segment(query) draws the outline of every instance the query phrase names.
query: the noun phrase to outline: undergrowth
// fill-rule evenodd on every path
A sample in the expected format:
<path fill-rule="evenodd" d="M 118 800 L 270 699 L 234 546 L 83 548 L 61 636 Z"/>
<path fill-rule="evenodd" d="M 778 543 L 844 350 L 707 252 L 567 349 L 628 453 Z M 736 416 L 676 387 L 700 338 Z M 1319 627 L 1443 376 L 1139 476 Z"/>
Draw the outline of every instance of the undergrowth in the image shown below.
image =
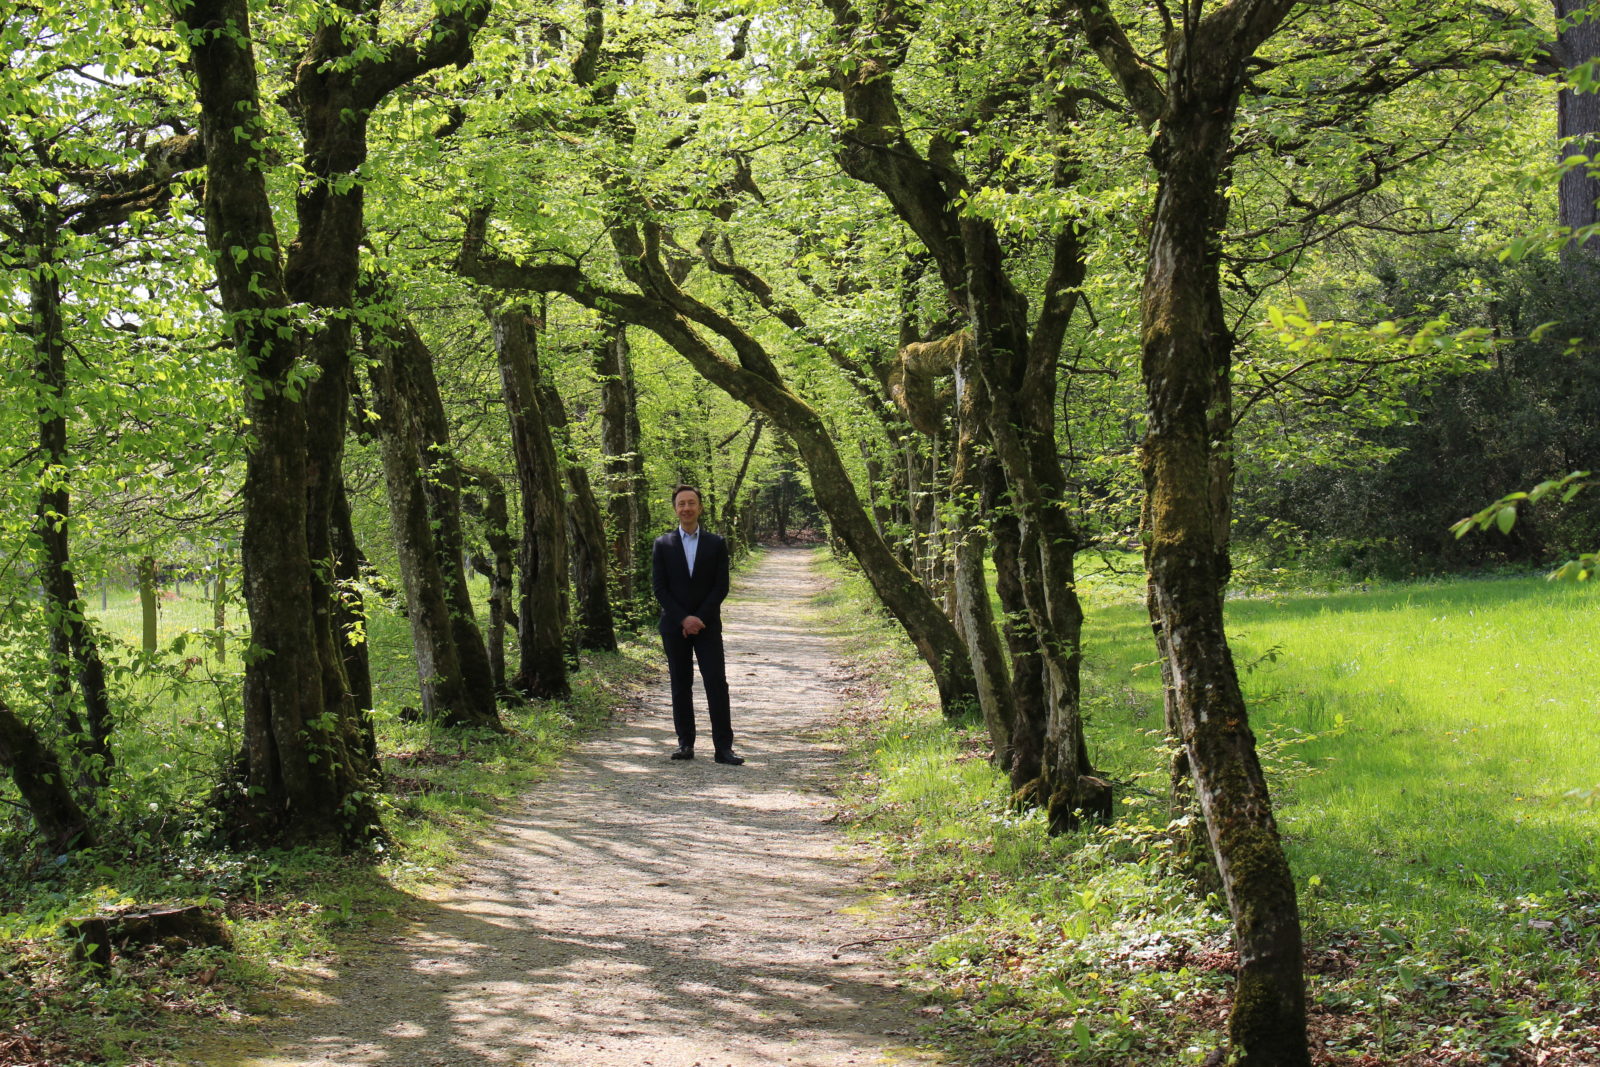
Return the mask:
<path fill-rule="evenodd" d="M 939 713 L 930 681 L 899 634 L 875 610 L 859 577 L 836 566 L 839 585 L 822 598 L 826 618 L 876 684 L 849 706 L 840 734 L 853 762 L 841 799 L 844 820 L 876 842 L 888 860 L 887 890 L 923 915 L 930 936 L 898 950 L 898 959 L 921 981 L 932 1040 L 974 1064 L 1213 1064 L 1224 1039 L 1234 967 L 1226 909 L 1215 897 L 1201 897 L 1171 863 L 1161 772 L 1160 705 L 1116 671 L 1086 671 L 1091 752 L 1119 760 L 1119 817 L 1109 825 L 1051 838 L 1037 813 L 1013 810 L 979 724 L 946 725 Z M 1429 885 L 1427 871 L 1380 849 L 1342 856 L 1334 878 L 1297 869 L 1300 880 L 1312 1046 L 1315 1063 L 1382 1067 L 1600 1065 L 1600 882 L 1593 866 L 1574 861 L 1536 893 L 1503 892 L 1479 871 L 1453 872 L 1479 891 L 1479 905 L 1466 911 L 1453 887 Z M 1287 722 L 1257 730 L 1269 778 L 1296 836 L 1290 862 L 1320 855 L 1318 810 L 1342 766 L 1314 746 L 1329 739 Z M 1525 832 L 1514 821 L 1486 820 L 1474 826 L 1438 826 L 1441 836 L 1477 837 L 1477 852 L 1496 848 L 1494 836 Z M 1137 646 L 1149 630 L 1130 620 L 1119 655 L 1136 664 L 1154 654 Z M 1409 881 L 1414 894 L 1400 902 L 1361 888 Z M 1453 901 L 1429 922 L 1429 896 Z M 1411 788 L 1426 789 L 1428 777 L 1413 763 Z M 1346 605 L 1350 626 L 1361 627 L 1359 602 Z M 1249 662 L 1264 670 L 1277 658 L 1260 651 Z M 1270 649 L 1270 629 L 1261 627 L 1255 645 Z M 1389 755 L 1392 773 L 1405 774 L 1405 760 Z"/>

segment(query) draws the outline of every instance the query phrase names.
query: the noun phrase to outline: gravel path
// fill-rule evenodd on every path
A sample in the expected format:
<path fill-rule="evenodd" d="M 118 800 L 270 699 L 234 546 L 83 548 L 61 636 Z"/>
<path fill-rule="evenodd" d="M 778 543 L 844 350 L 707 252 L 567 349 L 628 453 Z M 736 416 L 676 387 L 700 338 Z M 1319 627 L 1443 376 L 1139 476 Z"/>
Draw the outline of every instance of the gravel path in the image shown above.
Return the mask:
<path fill-rule="evenodd" d="M 838 700 L 835 651 L 811 626 L 807 597 L 822 587 L 807 551 L 774 550 L 738 581 L 724 613 L 737 749 L 749 760 L 743 767 L 667 760 L 674 743 L 664 674 L 634 711 L 582 745 L 558 772 L 508 810 L 468 864 L 471 879 L 430 905 L 407 932 L 343 967 L 293 1019 L 270 1022 L 252 1037 L 255 1047 L 191 1062 L 269 1067 L 296 1065 L 583 1065 L 587 1067 L 755 1067 L 761 1065 L 931 1064 L 940 1061 L 913 1048 L 917 1013 L 880 963 L 860 947 L 831 958 L 846 942 L 898 932 L 863 926 L 862 865 L 849 857 L 822 794 L 838 753 L 816 737 Z"/>

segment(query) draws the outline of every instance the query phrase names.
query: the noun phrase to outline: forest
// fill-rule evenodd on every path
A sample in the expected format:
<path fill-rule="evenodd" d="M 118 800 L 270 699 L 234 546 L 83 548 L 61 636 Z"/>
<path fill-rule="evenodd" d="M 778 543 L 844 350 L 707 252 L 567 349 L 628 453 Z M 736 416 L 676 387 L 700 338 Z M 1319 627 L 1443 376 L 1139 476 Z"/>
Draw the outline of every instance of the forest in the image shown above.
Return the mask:
<path fill-rule="evenodd" d="M 648 561 L 678 483 L 703 492 L 708 523 L 746 560 L 796 538 L 825 544 L 923 692 L 935 734 L 978 750 L 1000 812 L 1025 821 L 1062 872 L 1157 810 L 1146 837 L 1188 896 L 1226 917 L 1226 1007 L 1193 1063 L 1600 1063 L 1594 956 L 1600 936 L 1593 780 L 1550 784 L 1552 890 L 1490 889 L 1503 912 L 1532 895 L 1557 910 L 1564 961 L 1521 1016 L 1499 986 L 1453 1055 L 1340 1059 L 1314 1017 L 1330 1003 L 1306 984 L 1332 934 L 1303 917 L 1317 891 L 1274 807 L 1296 764 L 1285 733 L 1251 728 L 1262 679 L 1287 654 L 1286 614 L 1250 614 L 1275 597 L 1336 588 L 1367 608 L 1410 583 L 1567 580 L 1516 594 L 1574 614 L 1539 646 L 1580 672 L 1591 648 L 1600 491 L 1587 491 L 1600 440 L 1600 168 L 1600 19 L 1579 0 L 1311 4 L 1302 0 L 554 0 L 550 3 L 344 0 L 0 1 L 0 255 L 4 261 L 0 697 L 0 1062 L 139 1062 L 139 1038 L 91 1039 L 44 1007 L 53 998 L 119 1019 L 116 995 L 155 980 L 130 961 L 110 979 L 56 932 L 81 916 L 125 906 L 232 900 L 284 863 L 381 872 L 408 861 L 422 773 L 433 755 L 567 744 L 657 651 Z M 1189 1062 L 1180 1053 L 1045 1004 L 1026 1038 L 1065 1063 Z M 1114 646 L 1155 712 L 1135 763 L 1107 708 L 1119 687 L 1095 652 Z M 1594 778 L 1593 693 L 1567 747 Z M 1514 676 L 1527 702 L 1496 709 L 1540 730 L 1532 680 Z M 1414 973 L 1402 999 L 1436 1023 L 1457 1009 L 1423 1005 Z M 1359 764 L 1388 743 L 1373 733 L 1337 758 Z"/>

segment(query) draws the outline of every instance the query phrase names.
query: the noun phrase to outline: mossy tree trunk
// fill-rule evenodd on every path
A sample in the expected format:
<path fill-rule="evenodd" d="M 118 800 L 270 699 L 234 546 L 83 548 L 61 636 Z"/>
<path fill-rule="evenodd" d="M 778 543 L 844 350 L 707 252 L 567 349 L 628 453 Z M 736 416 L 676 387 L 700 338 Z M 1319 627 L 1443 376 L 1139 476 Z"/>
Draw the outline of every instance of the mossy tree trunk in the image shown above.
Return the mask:
<path fill-rule="evenodd" d="M 648 565 L 648 558 L 642 547 L 647 527 L 647 518 L 636 394 L 626 327 L 610 319 L 594 355 L 595 370 L 601 385 L 601 448 L 604 459 L 610 562 L 610 573 L 615 584 L 619 601 L 633 610 L 648 590 L 648 581 L 641 568 Z"/>
<path fill-rule="evenodd" d="M 1240 964 L 1229 1028 L 1231 1062 L 1252 1067 L 1299 1067 L 1309 1064 L 1301 935 L 1294 884 L 1281 844 L 1224 628 L 1224 592 L 1228 577 L 1231 476 L 1231 356 L 1235 340 L 1227 325 L 1220 288 L 1221 235 L 1226 219 L 1225 179 L 1235 116 L 1249 60 L 1290 14 L 1294 0 L 1248 0 L 1220 6 L 1169 39 L 1166 71 L 1149 67 L 1105 6 L 1083 0 L 1077 5 L 1092 43 L 1140 119 L 1157 132 L 1150 154 L 1159 178 L 1141 294 L 1141 356 L 1148 414 L 1142 461 L 1147 501 L 1145 531 L 1150 613 L 1163 659 L 1170 718 L 1181 738 L 1219 877 L 1228 900 Z"/>
<path fill-rule="evenodd" d="M 1019 707 L 1039 707 L 1045 703 L 1045 670 L 1036 639 L 1032 633 L 1022 582 L 1020 562 L 1020 527 L 1012 510 L 999 504 L 1004 491 L 1004 479 L 996 464 L 990 464 L 986 488 L 986 501 L 992 535 L 996 593 L 1005 616 L 1002 630 L 1010 656 L 1012 697 Z M 1038 716 L 1015 716 L 1006 752 L 996 752 L 1001 769 L 1005 771 L 1014 796 L 1026 800 L 1028 788 L 1041 777 L 1043 766 L 1046 722 Z"/>
<path fill-rule="evenodd" d="M 1013 737 L 1018 729 L 1019 709 L 992 608 L 986 568 L 988 540 L 984 525 L 985 485 L 994 470 L 987 430 L 990 404 L 986 386 L 975 365 L 976 350 L 969 344 L 962 344 L 953 368 L 956 392 L 957 440 L 949 490 L 963 520 L 951 534 L 956 616 L 977 679 L 979 708 L 990 736 L 993 760 L 1005 767 L 1013 761 Z"/>
<path fill-rule="evenodd" d="M 208 172 L 203 210 L 223 307 L 239 357 L 252 436 L 243 489 L 243 579 L 254 648 L 246 669 L 242 781 L 221 799 L 236 811 L 231 823 L 239 839 L 254 844 L 333 843 L 352 848 L 376 833 L 378 816 L 371 800 L 370 722 L 356 701 L 343 663 L 335 527 L 339 508 L 352 315 L 364 221 L 362 182 L 368 116 L 390 92 L 428 70 L 460 60 L 489 8 L 477 0 L 440 13 L 412 39 L 387 41 L 378 28 L 379 10 L 354 0 L 336 5 L 312 28 L 304 49 L 285 76 L 301 138 L 295 236 L 287 251 L 281 248 L 263 167 L 279 152 L 263 116 L 246 0 L 194 0 L 175 9 L 176 30 L 190 43 L 190 70 L 196 82 Z"/>
<path fill-rule="evenodd" d="M 1594 17 L 1589 0 L 1554 0 L 1554 10 L 1559 23 L 1553 58 L 1562 73 L 1571 73 L 1600 57 L 1600 21 Z M 1563 141 L 1557 157 L 1584 155 L 1593 160 L 1600 155 L 1600 93 L 1579 91 L 1563 87 L 1558 94 L 1557 134 Z M 1562 175 L 1558 191 L 1560 225 L 1575 229 L 1592 226 L 1600 219 L 1600 180 L 1595 177 L 1592 165 L 1567 169 Z M 1581 256 L 1587 259 L 1590 267 L 1600 259 L 1600 247 L 1592 237 L 1585 245 L 1568 245 L 1564 253 L 1569 261 Z"/>
<path fill-rule="evenodd" d="M 617 650 L 616 631 L 610 601 L 608 551 L 603 518 L 585 466 L 575 452 L 564 402 L 555 387 L 542 378 L 538 383 L 542 407 L 550 422 L 569 498 L 567 510 L 568 532 L 571 549 L 571 577 L 578 611 L 575 639 L 579 649 L 612 652 Z"/>
<path fill-rule="evenodd" d="M 1172 702 L 1217 867 L 1233 916 L 1240 966 L 1229 1037 L 1241 1064 L 1308 1065 L 1300 933 L 1295 888 L 1282 848 L 1223 624 L 1226 549 L 1217 536 L 1218 502 L 1214 488 L 1212 409 L 1226 389 L 1231 345 L 1216 284 L 1219 247 L 1207 222 L 1217 198 L 1207 179 L 1216 174 L 1176 150 L 1158 197 L 1144 292 L 1143 362 L 1150 417 L 1144 448 L 1145 484 L 1151 502 L 1146 555 L 1151 587 L 1150 601 L 1169 669 Z"/>
<path fill-rule="evenodd" d="M 393 536 L 405 591 L 424 716 L 443 725 L 500 728 L 490 657 L 473 615 L 464 569 L 460 516 L 460 473 L 455 462 L 434 375 L 432 354 L 410 323 L 399 317 L 369 335 L 369 346 L 378 357 L 370 366 Z"/>
<path fill-rule="evenodd" d="M 566 510 L 560 467 L 536 383 L 537 327 L 532 308 L 525 303 L 491 308 L 489 314 L 501 375 L 503 395 L 508 414 L 521 504 L 521 530 L 518 553 L 520 592 L 518 603 L 520 658 L 518 670 L 508 684 L 526 697 L 563 698 L 570 694 L 566 642 L 569 618 L 567 588 L 569 557 Z"/>

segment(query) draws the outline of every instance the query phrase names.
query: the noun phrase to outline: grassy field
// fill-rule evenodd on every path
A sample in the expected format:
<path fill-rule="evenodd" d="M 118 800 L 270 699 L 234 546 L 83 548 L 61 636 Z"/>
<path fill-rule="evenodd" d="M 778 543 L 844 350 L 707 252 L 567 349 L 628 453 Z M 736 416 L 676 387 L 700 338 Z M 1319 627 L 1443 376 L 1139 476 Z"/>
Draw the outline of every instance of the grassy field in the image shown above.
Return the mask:
<path fill-rule="evenodd" d="M 226 656 L 219 662 L 210 644 L 214 630 L 214 608 L 200 583 L 183 583 L 179 591 L 165 591 L 158 610 L 158 644 L 181 668 L 185 660 L 200 659 L 190 665 L 190 673 L 222 673 L 230 678 L 240 665 L 238 655 L 248 637 L 248 616 L 235 588 L 226 613 Z M 419 688 L 408 623 L 374 597 L 368 597 L 369 654 L 373 677 L 375 702 L 381 713 L 419 703 Z M 89 615 L 110 635 L 127 648 L 138 648 L 142 632 L 142 615 L 136 588 L 111 588 L 104 597 L 105 609 L 99 589 L 89 595 Z M 475 575 L 468 581 L 482 620 L 486 616 L 487 582 Z M 183 646 L 173 652 L 175 641 Z"/>
<path fill-rule="evenodd" d="M 1600 884 L 1599 811 L 1589 801 L 1600 780 L 1600 708 L 1593 657 L 1600 644 L 1600 589 L 1523 578 L 1411 584 L 1332 594 L 1288 594 L 1230 600 L 1227 618 L 1254 725 L 1262 741 L 1282 754 L 1271 764 L 1282 826 L 1303 887 L 1316 877 L 1314 916 L 1336 925 L 1339 901 L 1390 910 L 1398 921 L 1456 929 L 1494 921 L 1509 900 Z M 1158 690 L 1144 609 L 1126 588 L 1107 583 L 1089 589 L 1086 657 L 1096 754 L 1117 777 L 1158 783 L 1146 730 L 1161 723 Z"/>
<path fill-rule="evenodd" d="M 1597 853 L 1600 716 L 1586 659 L 1596 645 L 1600 591 L 1524 579 L 1414 584 L 1233 599 L 1227 618 L 1298 883 L 1306 926 L 1313 1041 L 1319 1065 L 1600 1064 L 1600 864 Z M 847 731 L 863 773 L 847 797 L 851 816 L 892 858 L 891 891 L 918 908 L 939 936 L 906 951 L 908 965 L 922 974 L 943 1043 L 991 1063 L 1200 1064 L 1222 1039 L 1232 964 L 1221 903 L 1197 897 L 1168 861 L 1158 675 L 1136 576 L 1086 578 L 1085 697 L 1092 755 L 1120 784 L 1122 815 L 1114 825 L 1049 839 L 1036 815 L 1011 810 L 978 728 L 947 729 L 894 633 L 865 623 L 851 578 L 838 594 L 833 625 L 889 680 L 874 700 L 860 704 Z"/>

